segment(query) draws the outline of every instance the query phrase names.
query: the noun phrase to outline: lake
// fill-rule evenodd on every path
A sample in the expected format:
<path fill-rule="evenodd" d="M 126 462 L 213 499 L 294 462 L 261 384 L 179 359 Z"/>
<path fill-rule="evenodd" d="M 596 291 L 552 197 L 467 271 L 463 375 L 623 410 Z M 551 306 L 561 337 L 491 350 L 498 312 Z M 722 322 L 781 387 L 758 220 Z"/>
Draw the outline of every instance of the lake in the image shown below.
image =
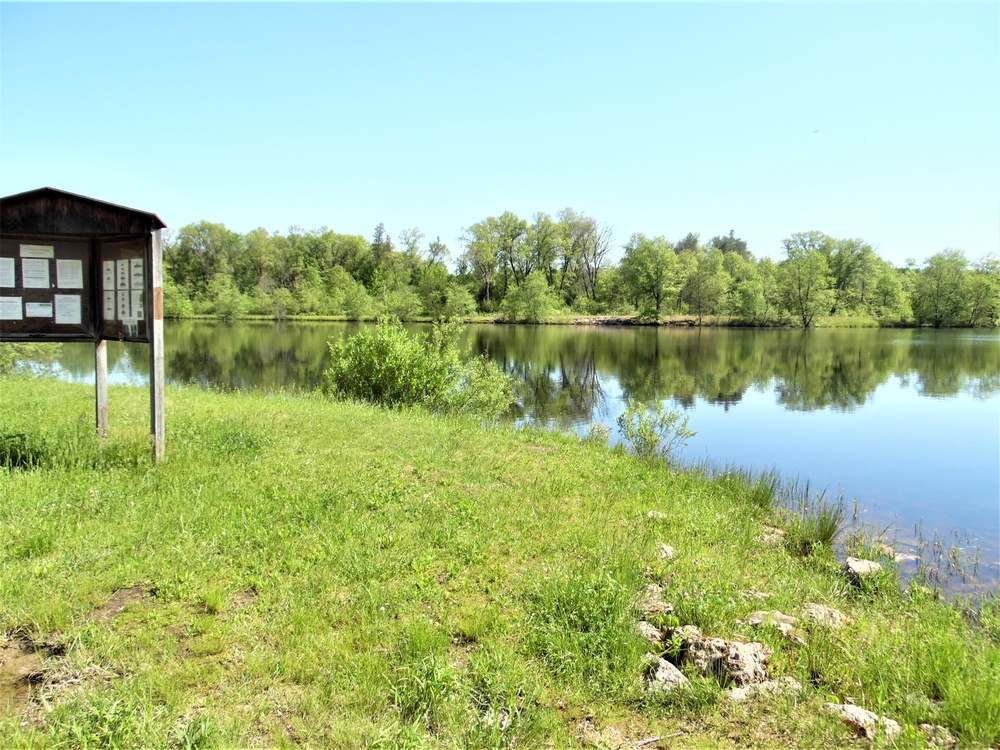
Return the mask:
<path fill-rule="evenodd" d="M 773 330 L 621 327 L 473 325 L 463 334 L 472 353 L 485 352 L 523 384 L 513 420 L 584 434 L 595 421 L 613 427 L 627 400 L 662 401 L 685 410 L 696 433 L 682 453 L 683 459 L 762 470 L 774 468 L 787 478 L 798 478 L 831 497 L 857 501 L 862 520 L 909 547 L 923 540 L 962 547 L 969 559 L 980 556 L 980 577 L 995 582 L 1000 570 L 1000 332 L 972 330 L 849 329 Z M 320 383 L 328 358 L 327 340 L 358 330 L 362 323 L 217 323 L 168 321 L 165 327 L 167 381 L 223 389 L 313 389 Z M 148 373 L 148 347 L 113 343 L 108 346 L 110 382 L 145 383 Z M 93 382 L 93 346 L 65 345 L 55 370 L 66 379 Z"/>

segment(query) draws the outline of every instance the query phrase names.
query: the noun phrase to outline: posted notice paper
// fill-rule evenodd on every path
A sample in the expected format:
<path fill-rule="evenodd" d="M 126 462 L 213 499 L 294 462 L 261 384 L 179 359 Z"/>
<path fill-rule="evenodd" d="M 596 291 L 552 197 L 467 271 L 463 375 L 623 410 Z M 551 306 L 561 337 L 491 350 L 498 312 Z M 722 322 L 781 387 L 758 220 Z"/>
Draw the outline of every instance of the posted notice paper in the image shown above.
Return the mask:
<path fill-rule="evenodd" d="M 115 290 L 115 260 L 107 260 L 103 262 L 103 289 L 106 291 L 111 291 Z"/>
<path fill-rule="evenodd" d="M 32 258 L 22 258 L 22 288 L 37 288 L 48 289 L 50 285 L 49 276 L 49 261 L 46 259 Z"/>
<path fill-rule="evenodd" d="M 54 246 L 37 245 L 29 244 L 20 244 L 20 256 L 23 258 L 52 259 L 54 256 Z"/>
<path fill-rule="evenodd" d="M 131 289 L 134 290 L 140 290 L 144 289 L 143 258 L 134 258 L 129 260 Z"/>
<path fill-rule="evenodd" d="M 25 307 L 26 317 L 38 317 L 51 318 L 53 315 L 53 303 L 48 303 L 26 302 Z"/>
<path fill-rule="evenodd" d="M 83 264 L 81 259 L 57 259 L 57 286 L 61 289 L 83 289 Z"/>
<path fill-rule="evenodd" d="M 22 301 L 22 297 L 0 297 L 0 320 L 23 320 Z"/>
<path fill-rule="evenodd" d="M 54 295 L 55 315 L 55 323 L 62 325 L 79 325 L 81 322 L 81 295 Z"/>
<path fill-rule="evenodd" d="M 0 287 L 15 287 L 15 259 L 11 257 L 0 257 Z"/>
<path fill-rule="evenodd" d="M 105 321 L 110 321 L 115 319 L 115 312 L 116 308 L 115 303 L 115 292 L 111 291 L 105 291 L 103 294 L 103 317 Z"/>

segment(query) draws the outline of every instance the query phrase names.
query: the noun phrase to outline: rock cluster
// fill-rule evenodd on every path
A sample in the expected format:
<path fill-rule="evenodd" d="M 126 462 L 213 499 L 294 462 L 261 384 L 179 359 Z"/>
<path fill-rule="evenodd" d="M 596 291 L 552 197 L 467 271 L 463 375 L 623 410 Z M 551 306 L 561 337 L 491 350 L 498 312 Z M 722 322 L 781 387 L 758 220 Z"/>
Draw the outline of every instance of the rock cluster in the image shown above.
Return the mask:
<path fill-rule="evenodd" d="M 692 624 L 661 629 L 654 624 L 659 616 L 673 614 L 675 609 L 664 597 L 663 587 L 650 583 L 639 596 L 638 609 L 644 618 L 636 623 L 637 632 L 656 650 L 647 657 L 643 684 L 646 691 L 667 693 L 691 683 L 679 667 L 698 674 L 712 677 L 728 689 L 725 696 L 732 702 L 741 702 L 760 697 L 796 696 L 803 691 L 802 685 L 790 676 L 772 678 L 767 671 L 773 650 L 761 643 L 707 636 Z M 811 626 L 837 630 L 850 624 L 850 619 L 837 609 L 813 602 L 807 602 L 798 609 L 798 617 L 775 610 L 757 610 L 736 624 L 754 628 L 771 627 L 793 642 L 806 646 L 798 626 L 801 621 Z M 824 708 L 840 717 L 856 735 L 870 740 L 891 741 L 903 732 L 897 722 L 856 705 L 825 703 Z M 849 557 L 842 568 L 844 575 L 854 583 L 881 570 L 882 566 L 876 562 Z M 951 748 L 957 743 L 946 727 L 921 723 L 919 728 L 927 737 L 927 746 Z M 657 549 L 661 560 L 671 560 L 677 555 L 673 547 L 663 544 Z M 743 592 L 747 598 L 765 599 L 769 595 L 756 592 Z"/>
<path fill-rule="evenodd" d="M 855 733 L 868 739 L 873 740 L 880 736 L 887 740 L 891 740 L 902 732 L 901 727 L 896 721 L 867 710 L 852 704 L 840 704 L 826 703 L 823 708 L 838 715 Z"/>

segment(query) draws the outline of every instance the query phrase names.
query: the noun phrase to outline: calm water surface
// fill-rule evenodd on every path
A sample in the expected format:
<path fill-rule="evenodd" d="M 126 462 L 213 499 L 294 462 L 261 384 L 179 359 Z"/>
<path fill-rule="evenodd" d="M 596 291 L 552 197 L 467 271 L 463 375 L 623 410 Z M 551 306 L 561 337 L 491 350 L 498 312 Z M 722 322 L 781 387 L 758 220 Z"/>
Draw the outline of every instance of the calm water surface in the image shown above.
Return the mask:
<path fill-rule="evenodd" d="M 625 328 L 470 325 L 464 337 L 473 353 L 485 352 L 523 383 L 514 420 L 583 433 L 596 421 L 612 428 L 627 399 L 664 401 L 686 410 L 696 434 L 684 451 L 683 458 L 762 469 L 777 468 L 783 475 L 809 481 L 813 487 L 858 501 L 863 519 L 906 544 L 938 535 L 972 553 L 979 549 L 983 577 L 995 580 L 1000 570 L 1000 331 L 839 330 L 795 331 L 774 330 Z M 328 360 L 327 340 L 358 330 L 362 325 L 338 323 L 232 324 L 168 322 L 165 329 L 167 381 L 227 389 L 315 388 Z M 145 383 L 148 375 L 148 348 L 109 344 L 111 382 Z M 57 368 L 69 379 L 93 381 L 93 346 L 67 344 Z"/>

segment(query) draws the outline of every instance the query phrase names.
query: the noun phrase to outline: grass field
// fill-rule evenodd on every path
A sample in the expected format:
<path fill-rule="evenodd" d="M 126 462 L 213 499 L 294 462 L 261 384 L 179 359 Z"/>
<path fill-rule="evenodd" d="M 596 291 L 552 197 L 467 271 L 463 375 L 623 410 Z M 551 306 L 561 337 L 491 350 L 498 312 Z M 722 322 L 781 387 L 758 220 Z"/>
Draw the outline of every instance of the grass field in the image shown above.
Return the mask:
<path fill-rule="evenodd" d="M 943 724 L 965 748 L 1000 745 L 1000 620 L 994 598 L 970 612 L 965 602 L 943 602 L 920 586 L 907 593 L 890 571 L 859 587 L 845 581 L 827 544 L 800 545 L 809 520 L 787 514 L 757 482 L 731 475 L 709 479 L 568 435 L 502 428 L 302 396 L 222 393 L 167 389 L 167 461 L 153 466 L 148 455 L 148 402 L 142 389 L 111 388 L 111 437 L 93 436 L 92 388 L 48 381 L 0 378 L 0 748 L 25 747 L 637 747 L 808 747 L 870 747 L 821 706 L 852 701 L 902 724 L 898 747 L 927 747 L 918 723 Z M 638 596 L 651 581 L 660 584 L 676 611 L 660 624 L 695 624 L 707 635 L 762 642 L 774 649 L 770 674 L 794 676 L 805 688 L 801 695 L 731 703 L 719 681 L 683 667 L 692 684 L 665 695 L 641 689 L 646 642 L 635 629 Z M 796 613 L 806 601 L 835 606 L 851 619 L 841 630 L 802 626 L 803 646 L 772 630 L 736 624 L 757 609 Z M 771 526 L 794 528 L 792 545 Z M 669 561 L 657 553 L 663 543 L 677 550 Z"/>

